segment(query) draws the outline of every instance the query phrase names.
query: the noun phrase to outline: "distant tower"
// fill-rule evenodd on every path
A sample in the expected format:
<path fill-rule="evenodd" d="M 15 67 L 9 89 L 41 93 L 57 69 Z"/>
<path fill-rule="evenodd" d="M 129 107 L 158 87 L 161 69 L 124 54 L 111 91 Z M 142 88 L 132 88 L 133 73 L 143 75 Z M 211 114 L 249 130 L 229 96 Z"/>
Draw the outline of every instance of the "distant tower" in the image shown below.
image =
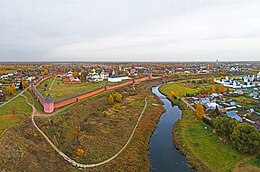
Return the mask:
<path fill-rule="evenodd" d="M 215 66 L 215 70 L 218 71 L 218 69 L 219 63 L 217 58 Z"/>
<path fill-rule="evenodd" d="M 133 64 L 130 70 L 130 74 L 133 75 L 136 71 L 135 67 L 134 66 Z"/>

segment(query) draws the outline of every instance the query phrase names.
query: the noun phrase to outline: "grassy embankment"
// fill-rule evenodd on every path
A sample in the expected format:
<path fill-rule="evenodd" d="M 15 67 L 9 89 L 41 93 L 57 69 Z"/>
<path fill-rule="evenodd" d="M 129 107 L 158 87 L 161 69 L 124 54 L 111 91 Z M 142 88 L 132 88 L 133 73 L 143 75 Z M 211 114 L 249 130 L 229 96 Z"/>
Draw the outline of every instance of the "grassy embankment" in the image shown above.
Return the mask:
<path fill-rule="evenodd" d="M 0 137 L 4 131 L 9 128 L 19 123 L 27 118 L 30 114 L 32 109 L 31 108 L 31 107 L 26 104 L 25 101 L 24 97 L 18 96 L 20 97 L 18 97 L 12 101 L 0 108 Z"/>
<path fill-rule="evenodd" d="M 233 148 L 229 141 L 221 141 L 210 126 L 195 118 L 195 114 L 192 110 L 187 108 L 183 102 L 178 101 L 174 101 L 180 106 L 183 111 L 183 115 L 182 120 L 178 121 L 175 126 L 173 131 L 175 140 L 177 146 L 183 153 L 187 155 L 191 164 L 199 171 L 229 171 L 236 167 L 240 161 L 248 157 L 241 154 Z M 175 84 L 171 84 L 163 85 L 160 89 L 163 93 L 169 96 L 172 89 L 178 97 L 184 95 L 186 90 L 191 91 L 190 89 L 174 83 Z"/>
<path fill-rule="evenodd" d="M 123 101 L 121 104 L 121 110 L 117 111 L 107 101 L 108 94 L 114 90 L 91 97 L 73 107 L 70 107 L 58 116 L 53 117 L 49 120 L 37 118 L 37 122 L 40 126 L 60 149 L 73 158 L 80 162 L 99 162 L 109 157 L 118 151 L 124 144 L 129 137 L 132 130 L 144 106 L 144 98 L 148 95 L 148 105 L 143 117 L 138 126 L 133 138 L 127 147 L 117 158 L 105 165 L 97 168 L 89 169 L 85 171 L 149 171 L 149 166 L 148 149 L 150 137 L 163 110 L 162 106 L 154 106 L 154 104 L 158 104 L 159 102 L 152 93 L 144 93 L 144 88 L 156 81 L 147 81 L 136 85 L 136 91 L 133 91 L 131 85 L 115 90 L 123 95 Z M 43 171 L 49 170 L 62 171 L 66 170 L 75 171 L 78 169 L 73 167 L 65 161 L 53 150 L 49 146 L 39 133 L 33 129 L 30 124 L 25 124 L 9 134 L 13 137 L 9 138 L 5 137 L 5 143 L 9 143 L 13 149 L 19 149 L 27 157 L 27 161 L 32 162 L 29 164 L 23 164 L 24 161 L 17 156 L 13 157 L 7 161 L 8 153 L 4 152 L 0 157 L 0 166 L 13 170 L 31 169 Z M 83 148 L 85 152 L 83 157 L 76 157 L 76 149 L 79 147 Z M 13 139 L 19 140 L 19 144 L 9 141 Z M 26 148 L 19 146 L 27 144 Z M 0 143 L 0 153 L 2 144 L 4 143 Z M 11 168 L 9 163 L 14 164 Z"/>

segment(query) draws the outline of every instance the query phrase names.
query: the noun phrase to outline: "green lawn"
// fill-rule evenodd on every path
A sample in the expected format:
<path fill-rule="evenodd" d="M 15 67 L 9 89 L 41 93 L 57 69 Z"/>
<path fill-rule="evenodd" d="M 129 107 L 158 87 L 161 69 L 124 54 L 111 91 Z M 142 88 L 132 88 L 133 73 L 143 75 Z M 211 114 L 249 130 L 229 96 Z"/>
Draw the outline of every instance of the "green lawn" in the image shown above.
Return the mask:
<path fill-rule="evenodd" d="M 245 156 L 240 154 L 239 152 L 232 148 L 232 144 L 229 141 L 225 142 L 221 141 L 215 133 L 214 134 L 212 128 L 201 121 L 194 118 L 195 113 L 190 111 L 189 113 L 184 115 L 181 124 L 185 128 L 181 128 L 185 131 L 179 131 L 180 133 L 183 132 L 185 135 L 186 139 L 183 140 L 184 142 L 187 141 L 191 150 L 193 150 L 196 156 L 203 161 L 212 169 L 223 169 L 223 171 L 227 170 L 226 168 L 233 165 L 244 158 Z"/>
<path fill-rule="evenodd" d="M 29 116 L 32 110 L 30 106 L 25 103 L 25 99 L 22 97 L 20 96 L 18 97 L 12 101 L 0 108 L 0 135 L 6 129 L 16 124 L 25 119 L 25 118 Z"/>
<path fill-rule="evenodd" d="M 170 96 L 171 91 L 175 91 L 174 92 L 177 97 L 183 97 L 187 94 L 185 93 L 197 93 L 198 91 L 199 90 L 183 86 L 177 83 L 171 83 L 169 84 L 164 84 L 161 88 L 160 86 L 160 91 L 162 91 L 162 93 Z"/>
<path fill-rule="evenodd" d="M 72 84 L 63 84 L 61 80 L 57 77 L 53 85 L 51 90 L 44 91 L 43 89 L 45 83 L 49 83 L 48 85 L 52 83 L 53 78 L 50 78 L 45 81 L 37 87 L 37 88 L 44 97 L 46 97 L 49 93 L 55 101 L 61 100 L 72 97 L 73 96 L 81 94 L 85 92 L 88 92 L 104 86 L 106 82 L 106 81 L 99 82 L 95 83 L 90 83 Z"/>

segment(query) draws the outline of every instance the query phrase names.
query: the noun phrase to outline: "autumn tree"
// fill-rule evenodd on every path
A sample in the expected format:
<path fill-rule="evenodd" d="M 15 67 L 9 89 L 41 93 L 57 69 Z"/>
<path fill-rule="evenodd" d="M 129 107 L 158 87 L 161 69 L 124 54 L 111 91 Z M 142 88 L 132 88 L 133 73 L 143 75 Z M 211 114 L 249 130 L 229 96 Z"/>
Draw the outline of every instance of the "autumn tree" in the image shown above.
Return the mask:
<path fill-rule="evenodd" d="M 117 92 L 115 92 L 114 95 L 114 99 L 115 101 L 120 103 L 122 100 L 122 94 L 121 94 Z"/>
<path fill-rule="evenodd" d="M 225 92 L 225 88 L 223 84 L 222 83 L 219 87 L 219 91 L 220 93 L 224 93 Z"/>
<path fill-rule="evenodd" d="M 211 88 L 212 92 L 217 92 L 217 90 L 215 86 L 213 84 L 212 86 L 212 90 Z"/>
<path fill-rule="evenodd" d="M 138 78 L 142 78 L 142 74 L 140 73 L 138 73 Z"/>
<path fill-rule="evenodd" d="M 20 83 L 22 84 L 22 88 L 27 88 L 29 85 L 29 81 L 28 80 L 24 80 Z"/>
<path fill-rule="evenodd" d="M 77 71 L 74 71 L 72 74 L 72 75 L 74 78 L 78 78 L 79 75 Z"/>
<path fill-rule="evenodd" d="M 83 83 L 86 79 L 85 75 L 83 74 L 85 73 L 81 73 L 80 78 L 80 79 Z"/>
<path fill-rule="evenodd" d="M 76 152 L 76 154 L 78 157 L 82 157 L 84 154 L 84 150 L 82 148 L 78 148 Z"/>
<path fill-rule="evenodd" d="M 108 102 L 109 104 L 113 104 L 114 102 L 114 98 L 112 94 L 110 94 L 108 98 Z"/>
<path fill-rule="evenodd" d="M 196 107 L 196 113 L 197 117 L 201 119 L 202 118 L 204 117 L 204 109 L 202 105 L 200 104 L 199 103 Z"/>
<path fill-rule="evenodd" d="M 121 108 L 120 104 L 118 103 L 117 102 L 114 106 L 114 107 L 116 110 L 120 110 Z"/>
<path fill-rule="evenodd" d="M 9 85 L 8 87 L 7 85 L 6 92 L 8 96 L 10 96 L 14 95 L 14 94 L 16 90 L 15 86 L 13 85 Z"/>
<path fill-rule="evenodd" d="M 171 91 L 170 96 L 171 94 L 171 98 L 176 99 L 177 98 L 174 91 Z"/>

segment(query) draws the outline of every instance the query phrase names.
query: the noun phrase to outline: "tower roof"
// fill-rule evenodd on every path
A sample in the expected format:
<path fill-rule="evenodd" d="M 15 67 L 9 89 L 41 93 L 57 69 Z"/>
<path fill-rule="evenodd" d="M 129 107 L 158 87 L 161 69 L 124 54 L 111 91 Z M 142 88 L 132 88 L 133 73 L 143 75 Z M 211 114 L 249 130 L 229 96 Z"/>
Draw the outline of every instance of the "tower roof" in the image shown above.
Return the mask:
<path fill-rule="evenodd" d="M 51 94 L 48 94 L 45 99 L 46 102 L 54 102 L 53 98 L 49 95 Z"/>

